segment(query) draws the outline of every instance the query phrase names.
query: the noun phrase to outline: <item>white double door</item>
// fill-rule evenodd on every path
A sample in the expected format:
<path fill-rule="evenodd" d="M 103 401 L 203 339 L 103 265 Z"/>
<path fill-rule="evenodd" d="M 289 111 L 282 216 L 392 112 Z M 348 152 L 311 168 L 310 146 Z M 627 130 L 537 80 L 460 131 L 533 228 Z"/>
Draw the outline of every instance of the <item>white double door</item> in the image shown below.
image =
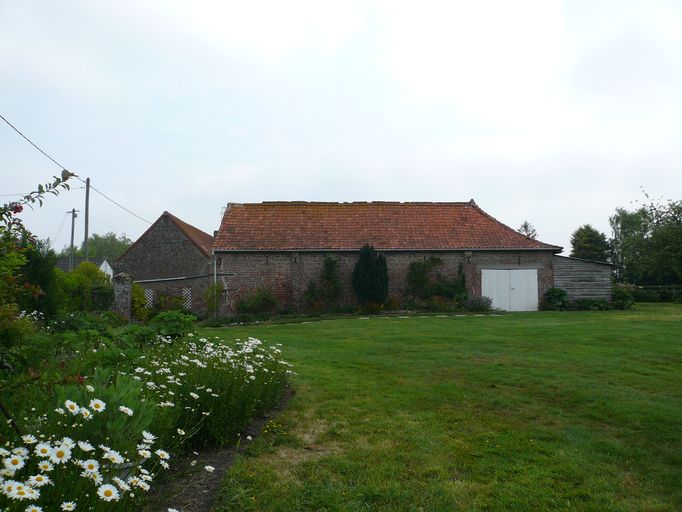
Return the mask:
<path fill-rule="evenodd" d="M 482 295 L 491 298 L 493 307 L 508 311 L 538 311 L 538 282 L 537 269 L 481 269 Z"/>

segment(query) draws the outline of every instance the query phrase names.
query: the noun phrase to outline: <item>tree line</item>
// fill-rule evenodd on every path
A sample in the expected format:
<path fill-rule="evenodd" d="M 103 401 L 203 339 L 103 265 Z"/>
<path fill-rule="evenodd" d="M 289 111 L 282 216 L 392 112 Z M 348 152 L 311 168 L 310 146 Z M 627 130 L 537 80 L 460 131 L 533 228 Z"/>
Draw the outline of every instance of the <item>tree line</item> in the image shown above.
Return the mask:
<path fill-rule="evenodd" d="M 682 200 L 655 201 L 645 194 L 647 203 L 633 210 L 618 207 L 609 220 L 611 231 L 610 237 L 588 224 L 582 225 L 573 232 L 571 239 L 571 257 L 616 264 L 615 277 L 618 282 L 636 285 L 663 285 L 682 284 Z M 538 235 L 527 221 L 518 231 L 534 238 Z"/>

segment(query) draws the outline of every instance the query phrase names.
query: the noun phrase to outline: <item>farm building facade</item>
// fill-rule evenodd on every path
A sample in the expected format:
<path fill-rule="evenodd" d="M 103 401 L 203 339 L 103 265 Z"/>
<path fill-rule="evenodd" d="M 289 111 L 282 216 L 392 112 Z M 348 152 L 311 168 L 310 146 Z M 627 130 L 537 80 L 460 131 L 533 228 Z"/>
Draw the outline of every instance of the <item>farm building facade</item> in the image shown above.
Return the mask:
<path fill-rule="evenodd" d="M 213 261 L 212 255 L 213 237 L 199 229 L 183 221 L 166 211 L 128 249 L 113 263 L 115 274 L 124 273 L 143 288 L 147 307 L 151 307 L 159 305 L 166 306 L 163 302 L 171 302 L 182 308 L 201 314 L 205 311 L 204 296 L 206 290 L 212 281 Z"/>
<path fill-rule="evenodd" d="M 472 200 L 468 202 L 421 203 L 417 202 L 364 202 L 342 203 L 310 202 L 228 203 L 218 230 L 213 237 L 166 212 L 115 262 L 115 271 L 125 273 L 142 286 L 149 306 L 171 296 L 181 306 L 198 314 L 206 313 L 205 294 L 211 283 L 218 283 L 223 290 L 218 302 L 220 314 L 233 314 L 239 301 L 261 288 L 270 291 L 285 309 L 295 311 L 304 307 L 306 291 L 310 283 L 319 279 L 325 257 L 331 254 L 337 259 L 341 290 L 339 305 L 344 306 L 357 305 L 350 278 L 361 247 L 367 243 L 385 255 L 389 274 L 389 297 L 402 301 L 407 295 L 407 276 L 410 263 L 436 257 L 443 262 L 437 269 L 444 278 L 454 278 L 463 273 L 467 292 L 471 295 L 491 297 L 494 307 L 511 311 L 536 311 L 545 292 L 555 286 L 566 288 L 571 298 L 611 298 L 610 265 L 557 256 L 562 247 L 544 243 L 521 234 L 490 216 Z"/>
<path fill-rule="evenodd" d="M 338 260 L 341 285 L 341 304 L 356 304 L 351 284 L 351 275 L 361 247 L 367 243 L 385 255 L 389 274 L 389 297 L 404 298 L 407 290 L 407 274 L 410 263 L 436 257 L 444 262 L 438 269 L 445 278 L 454 278 L 462 268 L 469 294 L 490 296 L 495 306 L 509 310 L 537 310 L 540 297 L 554 285 L 553 257 L 561 248 L 526 237 L 488 215 L 472 201 L 460 203 L 421 203 L 379 202 L 347 203 L 279 202 L 228 205 L 215 238 L 214 255 L 226 289 L 225 311 L 233 311 L 239 300 L 259 287 L 270 290 L 280 302 L 295 309 L 301 306 L 308 284 L 319 278 L 325 256 L 332 253 Z"/>

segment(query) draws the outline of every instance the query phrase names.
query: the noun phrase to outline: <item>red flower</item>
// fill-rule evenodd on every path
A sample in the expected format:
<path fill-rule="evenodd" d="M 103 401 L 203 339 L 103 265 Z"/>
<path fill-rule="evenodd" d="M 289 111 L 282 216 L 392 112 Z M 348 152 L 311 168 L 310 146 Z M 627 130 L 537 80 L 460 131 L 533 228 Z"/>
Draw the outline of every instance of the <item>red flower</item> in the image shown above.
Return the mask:
<path fill-rule="evenodd" d="M 17 204 L 12 206 L 12 212 L 15 214 L 21 213 L 23 210 L 23 206 L 19 204 Z"/>

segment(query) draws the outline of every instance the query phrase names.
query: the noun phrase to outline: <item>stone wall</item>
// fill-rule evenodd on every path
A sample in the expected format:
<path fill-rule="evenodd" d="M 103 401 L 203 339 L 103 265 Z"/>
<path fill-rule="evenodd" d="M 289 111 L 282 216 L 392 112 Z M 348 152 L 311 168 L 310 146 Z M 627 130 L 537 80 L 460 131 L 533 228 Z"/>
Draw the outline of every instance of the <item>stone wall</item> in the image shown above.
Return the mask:
<path fill-rule="evenodd" d="M 205 313 L 204 295 L 207 288 L 212 282 L 212 258 L 205 255 L 167 215 L 162 215 L 156 223 L 134 243 L 127 252 L 114 262 L 113 266 L 116 273 L 124 272 L 132 277 L 133 281 L 138 282 L 149 294 L 153 292 L 155 304 L 161 295 L 183 298 L 183 293 L 191 296 L 191 311 L 200 315 Z"/>
<path fill-rule="evenodd" d="M 257 288 L 266 288 L 276 296 L 280 303 L 294 310 L 303 306 L 303 296 L 310 281 L 318 281 L 326 252 L 222 252 L 217 254 L 218 272 L 233 274 L 221 278 L 226 289 L 225 313 L 233 312 L 237 302 Z M 546 290 L 552 287 L 554 282 L 552 255 L 551 251 L 436 251 L 430 252 L 408 251 L 385 251 L 389 275 L 389 297 L 404 298 L 407 286 L 407 274 L 410 263 L 414 261 L 423 261 L 431 257 L 440 258 L 444 262 L 433 271 L 449 278 L 456 277 L 461 264 L 465 275 L 467 289 L 470 295 L 481 295 L 481 268 L 538 268 L 538 298 L 542 297 Z M 339 275 L 342 287 L 341 298 L 342 305 L 353 305 L 357 303 L 352 288 L 351 275 L 359 254 L 355 252 L 332 252 L 339 261 Z"/>

